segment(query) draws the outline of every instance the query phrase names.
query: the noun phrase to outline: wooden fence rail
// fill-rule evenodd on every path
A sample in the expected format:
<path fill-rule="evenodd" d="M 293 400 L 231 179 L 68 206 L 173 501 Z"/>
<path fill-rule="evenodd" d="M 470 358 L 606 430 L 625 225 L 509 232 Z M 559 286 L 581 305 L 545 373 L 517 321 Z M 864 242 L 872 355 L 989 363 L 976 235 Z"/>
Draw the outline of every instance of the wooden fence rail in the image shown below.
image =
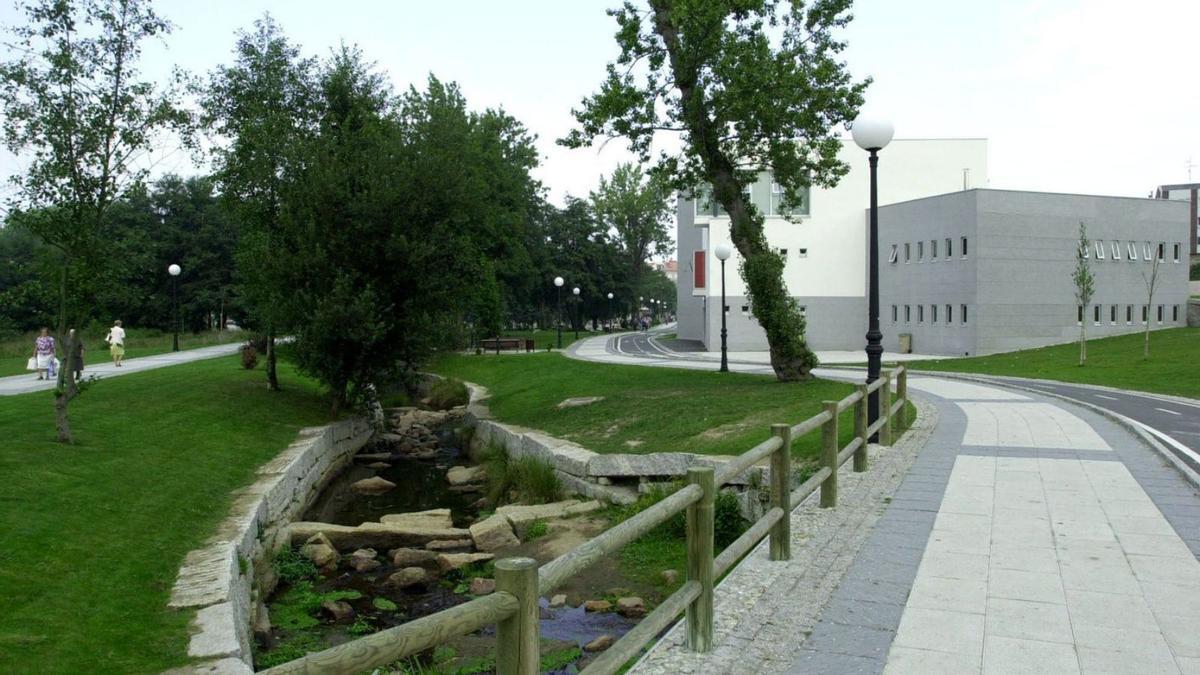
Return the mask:
<path fill-rule="evenodd" d="M 855 473 L 868 470 L 867 440 L 878 434 L 879 443 L 890 446 L 897 425 L 907 425 L 907 369 L 899 366 L 841 400 L 824 402 L 824 411 L 797 424 L 772 424 L 770 437 L 715 471 L 708 467 L 690 467 L 687 485 L 654 505 L 539 568 L 530 558 L 508 558 L 496 561 L 496 593 L 272 668 L 265 673 L 353 674 L 384 666 L 492 624 L 497 626 L 497 672 L 501 675 L 533 675 L 539 671 L 539 598 L 549 594 L 568 579 L 683 511 L 687 519 L 687 581 L 582 671 L 587 675 L 614 674 L 682 613 L 687 617 L 687 648 L 704 653 L 713 647 L 713 588 L 716 581 L 765 538 L 769 538 L 771 561 L 790 560 L 790 516 L 792 508 L 820 489 L 822 508 L 836 507 L 838 470 L 852 458 Z M 714 550 L 714 507 L 716 492 L 722 485 L 763 460 L 770 461 L 770 509 L 718 555 Z M 821 429 L 820 468 L 796 489 L 790 491 L 792 441 Z M 839 414 L 853 408 L 853 439 L 839 448 Z M 878 421 L 868 425 L 869 394 L 880 390 Z"/>

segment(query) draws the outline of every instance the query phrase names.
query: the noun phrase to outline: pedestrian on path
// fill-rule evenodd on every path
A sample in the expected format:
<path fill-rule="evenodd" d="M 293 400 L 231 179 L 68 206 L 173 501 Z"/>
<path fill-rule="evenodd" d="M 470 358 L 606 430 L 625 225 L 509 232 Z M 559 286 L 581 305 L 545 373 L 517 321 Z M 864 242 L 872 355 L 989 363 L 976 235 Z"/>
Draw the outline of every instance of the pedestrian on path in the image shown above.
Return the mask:
<path fill-rule="evenodd" d="M 76 329 L 70 329 L 69 333 L 72 355 L 72 365 L 74 369 L 74 379 L 78 381 L 84 368 L 84 360 L 85 348 L 82 340 L 78 335 Z"/>
<path fill-rule="evenodd" d="M 54 362 L 56 354 L 56 347 L 54 338 L 49 335 L 48 327 L 43 327 L 35 341 L 33 356 L 35 369 L 38 373 L 37 380 L 49 379 L 54 368 Z"/>
<path fill-rule="evenodd" d="M 115 367 L 121 367 L 123 358 L 125 353 L 124 342 L 126 335 L 125 331 L 120 320 L 116 320 L 113 326 L 108 333 L 105 340 L 110 346 L 110 352 Z"/>

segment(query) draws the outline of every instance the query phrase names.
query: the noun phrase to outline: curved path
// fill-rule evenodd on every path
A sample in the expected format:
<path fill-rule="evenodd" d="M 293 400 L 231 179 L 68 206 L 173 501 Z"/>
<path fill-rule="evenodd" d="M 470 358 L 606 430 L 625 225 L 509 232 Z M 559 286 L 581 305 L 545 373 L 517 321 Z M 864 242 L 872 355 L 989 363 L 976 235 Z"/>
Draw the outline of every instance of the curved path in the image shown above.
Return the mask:
<path fill-rule="evenodd" d="M 686 652 L 677 626 L 636 666 L 635 672 L 958 673 L 1200 673 L 1200 493 L 1167 459 L 1126 426 L 1097 411 L 1036 389 L 1053 385 L 1029 382 L 1020 390 L 999 384 L 914 374 L 908 384 L 936 409 L 938 421 L 895 493 L 874 503 L 840 507 L 865 509 L 873 520 L 860 549 L 843 553 L 853 561 L 816 615 L 798 613 L 794 599 L 812 594 L 813 581 L 795 561 L 771 563 L 760 546 L 717 590 L 717 645 L 708 655 Z M 596 338 L 570 349 L 572 357 L 606 362 L 713 368 L 711 359 L 665 348 L 663 339 L 645 335 Z M 1194 423 L 1186 403 L 1156 399 L 1152 408 L 1174 409 Z M 765 365 L 739 357 L 730 369 L 763 373 Z M 794 546 L 804 545 L 805 525 L 796 520 Z M 821 376 L 857 377 L 853 371 L 823 369 Z M 1066 393 L 1079 396 L 1092 392 L 1086 386 Z"/>

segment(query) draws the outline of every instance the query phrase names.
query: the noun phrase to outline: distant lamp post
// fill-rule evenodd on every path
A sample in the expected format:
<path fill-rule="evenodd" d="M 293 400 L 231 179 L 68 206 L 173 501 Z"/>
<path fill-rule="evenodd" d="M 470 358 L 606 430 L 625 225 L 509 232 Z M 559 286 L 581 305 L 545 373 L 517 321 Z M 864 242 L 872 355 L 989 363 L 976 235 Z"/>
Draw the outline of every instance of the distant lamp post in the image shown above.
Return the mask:
<path fill-rule="evenodd" d="M 644 303 L 644 296 L 638 296 L 638 303 L 635 320 L 637 325 L 634 329 L 640 329 L 642 318 L 642 310 Z"/>
<path fill-rule="evenodd" d="M 178 277 L 181 273 L 181 267 L 177 264 L 170 264 L 167 271 L 172 278 L 172 299 L 174 319 L 173 351 L 179 351 L 179 329 L 178 290 Z"/>
<path fill-rule="evenodd" d="M 866 381 L 868 385 L 880 378 L 883 348 L 881 344 L 882 336 L 879 327 L 878 203 L 877 194 L 877 176 L 878 154 L 893 138 L 894 130 L 892 122 L 867 114 L 858 116 L 851 128 L 853 139 L 859 147 L 869 152 L 870 180 L 869 242 L 869 326 L 866 334 L 868 366 Z M 875 390 L 868 397 L 868 425 L 874 424 L 881 414 L 879 407 L 879 391 Z"/>
<path fill-rule="evenodd" d="M 725 273 L 725 264 L 732 254 L 732 249 L 728 244 L 722 243 L 715 246 L 714 253 L 720 262 L 721 270 L 721 300 L 720 304 L 721 324 L 721 361 L 719 372 L 729 372 L 727 354 L 726 292 Z"/>
<path fill-rule="evenodd" d="M 614 296 L 613 292 L 608 292 L 607 295 L 608 304 L 607 309 L 607 314 L 606 318 L 608 326 L 611 330 L 612 320 L 612 311 L 611 307 Z"/>
<path fill-rule="evenodd" d="M 576 313 L 574 330 L 575 334 L 575 339 L 578 340 L 579 336 L 580 312 L 580 287 L 573 287 L 573 294 L 575 298 Z"/>
<path fill-rule="evenodd" d="M 557 291 L 557 348 L 562 349 L 562 329 L 561 331 L 562 317 L 561 292 L 564 284 L 564 280 L 560 275 L 554 278 L 554 284 Z"/>

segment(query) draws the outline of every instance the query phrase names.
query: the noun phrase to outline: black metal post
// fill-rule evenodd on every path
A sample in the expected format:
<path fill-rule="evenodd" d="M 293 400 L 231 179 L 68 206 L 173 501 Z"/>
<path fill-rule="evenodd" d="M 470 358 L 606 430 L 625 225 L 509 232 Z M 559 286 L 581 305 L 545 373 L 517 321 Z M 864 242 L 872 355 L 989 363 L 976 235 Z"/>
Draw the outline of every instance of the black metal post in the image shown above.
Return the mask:
<path fill-rule="evenodd" d="M 579 326 L 581 322 L 581 299 L 579 295 L 575 296 L 576 313 L 574 329 L 575 339 L 577 342 L 579 338 Z"/>
<path fill-rule="evenodd" d="M 883 351 L 881 343 L 882 335 L 879 328 L 878 212 L 877 197 L 877 170 L 878 160 L 877 149 L 871 149 L 869 158 L 870 170 L 869 252 L 869 324 L 866 336 L 867 343 L 866 350 L 868 362 L 866 383 L 869 385 L 879 379 L 881 371 L 881 358 Z M 875 423 L 881 417 L 879 392 L 877 388 L 868 396 L 868 425 Z M 869 439 L 877 442 L 878 432 Z"/>
<path fill-rule="evenodd" d="M 562 290 L 561 285 L 557 287 L 557 348 L 561 350 L 562 348 L 562 315 L 561 298 Z"/>
<path fill-rule="evenodd" d="M 173 351 L 179 351 L 179 344 L 178 337 L 180 324 L 179 315 L 177 293 L 178 295 L 178 275 L 172 275 L 173 287 L 173 291 L 172 295 L 173 299 L 174 323 Z"/>
<path fill-rule="evenodd" d="M 719 372 L 728 372 L 727 345 L 727 328 L 726 305 L 725 268 L 725 260 L 721 260 L 721 302 L 720 306 L 721 318 L 721 362 Z"/>
<path fill-rule="evenodd" d="M 609 296 L 608 301 L 606 321 L 606 331 L 611 330 L 612 324 L 612 317 L 613 319 L 611 304 L 612 306 L 612 298 Z"/>

